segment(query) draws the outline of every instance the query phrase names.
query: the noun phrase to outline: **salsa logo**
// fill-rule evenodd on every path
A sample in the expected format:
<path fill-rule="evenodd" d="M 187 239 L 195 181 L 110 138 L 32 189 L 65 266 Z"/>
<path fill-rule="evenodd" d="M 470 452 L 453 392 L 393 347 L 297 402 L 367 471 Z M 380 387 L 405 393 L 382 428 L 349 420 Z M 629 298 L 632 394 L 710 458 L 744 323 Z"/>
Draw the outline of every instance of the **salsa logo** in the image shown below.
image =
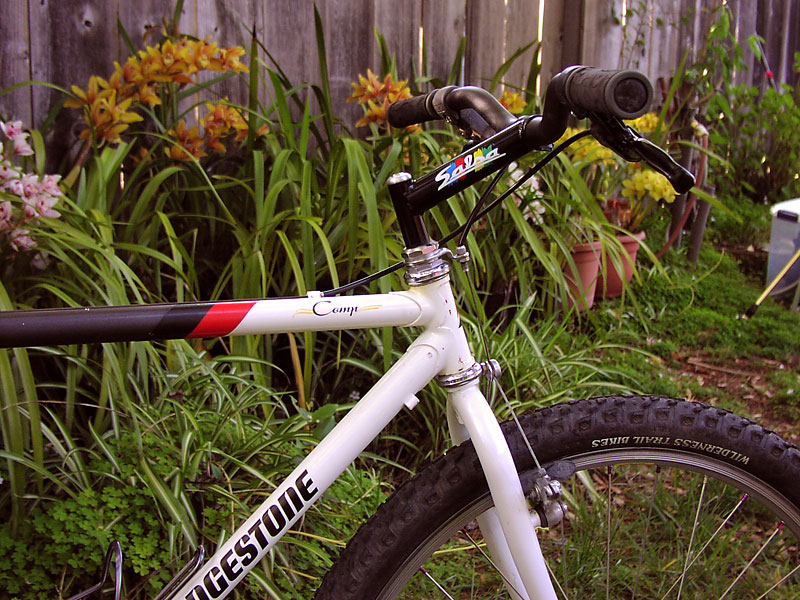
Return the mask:
<path fill-rule="evenodd" d="M 476 149 L 473 153 L 459 157 L 452 163 L 443 169 L 436 175 L 435 180 L 441 182 L 438 188 L 440 190 L 463 178 L 469 173 L 480 170 L 484 166 L 506 155 L 500 154 L 499 149 L 491 146 Z"/>

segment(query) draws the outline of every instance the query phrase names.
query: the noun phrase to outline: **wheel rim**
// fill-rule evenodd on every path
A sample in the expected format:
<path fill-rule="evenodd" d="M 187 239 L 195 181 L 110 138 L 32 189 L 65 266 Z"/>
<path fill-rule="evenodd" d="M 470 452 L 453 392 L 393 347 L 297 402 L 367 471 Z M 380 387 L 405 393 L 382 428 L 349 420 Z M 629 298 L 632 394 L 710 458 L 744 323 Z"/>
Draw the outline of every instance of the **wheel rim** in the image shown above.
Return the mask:
<path fill-rule="evenodd" d="M 774 489 L 743 470 L 713 458 L 673 450 L 635 448 L 581 454 L 568 458 L 582 474 L 565 483 L 565 497 L 570 505 L 570 517 L 561 528 L 540 535 L 550 565 L 560 583 L 559 597 L 571 598 L 758 598 L 796 568 L 800 511 Z M 460 569 L 473 579 L 466 585 L 452 582 L 448 569 L 439 567 L 446 555 L 481 554 L 478 550 L 464 548 L 472 545 L 461 527 L 492 506 L 488 493 L 478 498 L 434 532 L 398 570 L 380 598 L 447 597 L 428 583 L 418 584 L 419 576 L 412 580 L 410 595 L 400 594 L 407 581 L 418 573 L 420 561 L 425 557 L 428 571 L 455 598 L 508 598 L 499 577 L 495 576 L 498 591 L 494 597 L 486 588 L 484 567 Z M 671 519 L 675 528 L 676 550 L 673 556 L 660 557 L 666 548 L 658 527 L 667 528 Z M 784 581 L 769 597 L 794 598 L 793 581 Z M 453 544 L 430 562 L 426 558 L 455 536 L 462 545 Z M 697 595 L 700 584 L 713 579 L 710 595 Z M 644 480 L 652 481 L 652 501 L 646 503 Z M 783 558 L 792 559 L 792 566 L 776 570 L 775 563 Z M 604 508 L 594 512 L 590 523 L 585 509 L 588 504 Z M 417 587 L 430 587 L 431 595 L 421 595 Z M 594 531 L 604 521 L 603 537 L 588 530 Z M 735 500 L 740 491 L 748 494 L 745 502 Z M 676 508 L 662 505 L 670 503 L 670 495 L 677 499 Z M 654 578 L 650 572 L 662 568 L 663 576 Z M 639 535 L 636 551 L 631 550 L 635 534 Z M 614 467 L 608 480 L 602 477 L 609 467 Z M 643 519 L 639 522 L 630 520 L 635 512 Z M 738 579 L 737 566 L 743 567 L 744 575 Z M 747 557 L 755 560 L 747 569 Z M 767 571 L 766 581 L 759 572 Z"/>

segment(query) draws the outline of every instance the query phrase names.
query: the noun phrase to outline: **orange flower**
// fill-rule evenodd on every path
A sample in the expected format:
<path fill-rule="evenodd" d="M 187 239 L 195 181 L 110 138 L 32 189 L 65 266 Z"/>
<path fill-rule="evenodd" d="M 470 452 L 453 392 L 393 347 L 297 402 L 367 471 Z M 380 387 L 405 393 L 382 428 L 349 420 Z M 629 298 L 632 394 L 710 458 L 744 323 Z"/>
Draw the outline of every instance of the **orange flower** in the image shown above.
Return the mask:
<path fill-rule="evenodd" d="M 352 82 L 353 93 L 348 97 L 347 102 L 356 101 L 360 104 L 366 104 L 364 117 L 356 123 L 356 127 L 365 126 L 371 123 L 385 123 L 387 110 L 391 103 L 412 97 L 407 84 L 408 80 L 394 81 L 392 74 L 387 74 L 381 82 L 371 70 L 367 69 L 367 78 L 359 74 L 359 83 Z"/>
<path fill-rule="evenodd" d="M 203 39 L 191 45 L 191 52 L 187 62 L 192 70 L 196 71 L 211 69 L 212 61 L 218 50 L 218 46 L 216 42 L 208 43 Z"/>
<path fill-rule="evenodd" d="M 240 62 L 239 58 L 245 54 L 245 50 L 241 47 L 238 46 L 220 50 L 219 54 L 223 67 L 222 71 L 229 70 L 237 72 L 248 72 L 248 67 Z"/>
<path fill-rule="evenodd" d="M 383 83 L 377 79 L 376 75 L 369 69 L 367 69 L 367 78 L 359 74 L 359 83 L 351 82 L 351 86 L 353 90 L 352 94 L 347 98 L 347 102 L 356 101 L 361 104 L 366 103 L 377 98 L 383 94 Z"/>
<path fill-rule="evenodd" d="M 193 157 L 198 159 L 206 155 L 203 138 L 199 133 L 197 125 L 187 130 L 185 120 L 181 119 L 175 128 L 168 131 L 169 135 L 176 139 L 177 143 L 166 149 L 165 150 L 167 157 L 177 160 L 189 160 Z"/>
<path fill-rule="evenodd" d="M 121 141 L 120 134 L 128 128 L 130 123 L 141 121 L 141 116 L 128 110 L 132 102 L 131 97 L 119 103 L 116 102 L 116 92 L 110 89 L 108 95 L 98 97 L 87 110 L 86 118 L 89 129 L 83 131 L 80 137 L 87 139 L 91 136 L 112 143 L 117 143 Z"/>
<path fill-rule="evenodd" d="M 361 104 L 369 103 L 370 101 L 381 100 L 388 97 L 390 102 L 405 99 L 411 97 L 410 90 L 407 85 L 408 80 L 404 80 L 395 82 L 391 74 L 387 74 L 382 81 L 378 80 L 377 76 L 368 68 L 366 79 L 363 75 L 359 75 L 359 83 L 352 82 L 353 93 L 347 98 L 347 102 L 356 101 Z"/>
<path fill-rule="evenodd" d="M 109 82 L 97 76 L 91 76 L 86 93 L 78 86 L 72 86 L 72 91 L 75 96 L 66 102 L 66 106 L 86 109 L 86 122 L 91 129 L 82 133 L 82 137 L 119 141 L 119 133 L 127 128 L 127 124 L 142 118 L 129 110 L 132 102 L 156 106 L 162 103 L 162 94 L 165 84 L 174 83 L 180 86 L 194 82 L 193 75 L 202 70 L 247 72 L 248 68 L 238 59 L 246 53 L 240 46 L 222 49 L 215 43 L 180 38 L 176 41 L 167 40 L 158 45 L 149 47 L 128 58 L 124 65 L 114 62 L 115 68 Z M 236 140 L 246 139 L 248 123 L 234 110 L 230 109 L 225 111 L 221 118 L 226 133 L 218 136 L 212 131 L 209 139 L 224 137 L 230 134 L 231 129 L 236 130 Z M 224 147 L 218 140 L 210 144 L 215 150 L 224 152 Z M 187 132 L 185 124 L 176 126 L 176 131 Z M 191 152 L 201 151 L 190 143 Z M 170 150 L 177 156 L 182 155 L 180 150 Z"/>
<path fill-rule="evenodd" d="M 384 100 L 379 103 L 373 100 L 368 100 L 364 117 L 356 122 L 356 126 L 359 127 L 365 126 L 371 123 L 385 123 L 387 119 L 387 111 L 390 104 L 388 98 L 384 98 Z"/>

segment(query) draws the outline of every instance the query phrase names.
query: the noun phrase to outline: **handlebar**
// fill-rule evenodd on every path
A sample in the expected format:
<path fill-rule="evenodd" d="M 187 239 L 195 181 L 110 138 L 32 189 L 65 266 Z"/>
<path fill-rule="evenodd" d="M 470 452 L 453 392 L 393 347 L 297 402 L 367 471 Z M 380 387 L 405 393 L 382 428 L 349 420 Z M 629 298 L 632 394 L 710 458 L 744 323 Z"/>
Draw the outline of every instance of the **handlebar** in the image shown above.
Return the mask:
<path fill-rule="evenodd" d="M 645 75 L 636 71 L 614 71 L 574 65 L 557 74 L 548 85 L 542 115 L 517 119 L 500 104 L 489 92 L 473 86 L 461 87 L 451 86 L 434 90 L 426 94 L 391 104 L 387 113 L 389 124 L 397 128 L 439 119 L 443 119 L 457 126 L 465 136 L 491 148 L 502 142 L 509 148 L 489 173 L 533 150 L 545 148 L 560 138 L 566 130 L 570 113 L 582 118 L 587 117 L 592 121 L 592 133 L 600 142 L 630 161 L 642 160 L 665 176 L 680 194 L 694 186 L 694 177 L 660 148 L 643 138 L 621 121 L 635 118 L 647 112 L 653 99 L 653 87 Z M 475 182 L 472 178 L 462 179 L 463 183 L 452 187 L 453 194 Z M 431 202 L 420 202 L 419 209 L 425 208 Z"/>
<path fill-rule="evenodd" d="M 648 110 L 653 97 L 653 89 L 651 83 L 643 74 L 636 71 L 614 71 L 574 65 L 555 76 L 548 87 L 547 98 L 580 116 L 596 113 L 612 116 L 622 119 L 632 119 L 642 115 Z M 461 87 L 449 86 L 413 98 L 393 103 L 388 110 L 387 116 L 390 126 L 403 127 L 439 119 L 444 119 L 464 129 L 470 129 L 482 139 L 489 137 L 469 125 L 476 116 L 491 127 L 490 136 L 517 121 L 488 91 L 472 86 Z"/>

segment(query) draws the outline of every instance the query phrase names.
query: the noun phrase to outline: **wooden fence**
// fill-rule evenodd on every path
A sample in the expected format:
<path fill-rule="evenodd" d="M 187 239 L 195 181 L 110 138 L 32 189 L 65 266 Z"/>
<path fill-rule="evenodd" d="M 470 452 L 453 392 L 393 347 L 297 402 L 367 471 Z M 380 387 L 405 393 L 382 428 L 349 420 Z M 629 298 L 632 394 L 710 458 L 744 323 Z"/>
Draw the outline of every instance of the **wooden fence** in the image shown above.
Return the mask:
<path fill-rule="evenodd" d="M 429 75 L 444 79 L 451 70 L 461 39 L 466 36 L 466 49 L 461 71 L 464 83 L 486 85 L 497 68 L 518 48 L 541 38 L 542 81 L 567 65 L 581 63 L 607 68 L 630 67 L 642 70 L 653 79 L 671 75 L 685 52 L 692 56 L 702 47 L 711 12 L 721 0 L 315 0 L 185 0 L 180 25 L 182 31 L 200 37 L 211 37 L 222 45 L 248 45 L 253 30 L 293 83 L 320 81 L 315 38 L 314 5 L 319 11 L 324 32 L 335 112 L 351 123 L 360 114 L 359 107 L 345 104 L 351 82 L 368 68 L 380 69 L 375 30 L 381 31 L 396 56 L 400 75 L 406 78 L 424 69 Z M 109 76 L 115 59 L 123 63 L 128 53 L 116 26 L 119 21 L 135 44 L 146 45 L 149 33 L 171 15 L 175 2 L 169 0 L 4 0 L 0 31 L 0 89 L 25 80 L 44 81 L 67 89 L 72 84 L 85 86 L 90 74 Z M 794 52 L 800 51 L 800 0 L 734 0 L 728 3 L 734 13 L 734 28 L 741 41 L 756 33 L 763 37 L 766 60 L 777 81 L 796 82 L 797 75 L 792 70 Z M 0 96 L 0 116 L 39 126 L 62 93 L 52 88 L 36 84 Z M 737 74 L 738 81 L 764 81 L 765 65 L 750 52 L 745 55 L 751 70 Z M 506 75 L 507 83 L 522 86 L 534 50 L 529 50 Z M 72 137 L 79 117 L 75 114 L 59 119 L 58 139 Z M 243 101 L 244 83 L 230 84 L 223 92 L 233 100 Z"/>

